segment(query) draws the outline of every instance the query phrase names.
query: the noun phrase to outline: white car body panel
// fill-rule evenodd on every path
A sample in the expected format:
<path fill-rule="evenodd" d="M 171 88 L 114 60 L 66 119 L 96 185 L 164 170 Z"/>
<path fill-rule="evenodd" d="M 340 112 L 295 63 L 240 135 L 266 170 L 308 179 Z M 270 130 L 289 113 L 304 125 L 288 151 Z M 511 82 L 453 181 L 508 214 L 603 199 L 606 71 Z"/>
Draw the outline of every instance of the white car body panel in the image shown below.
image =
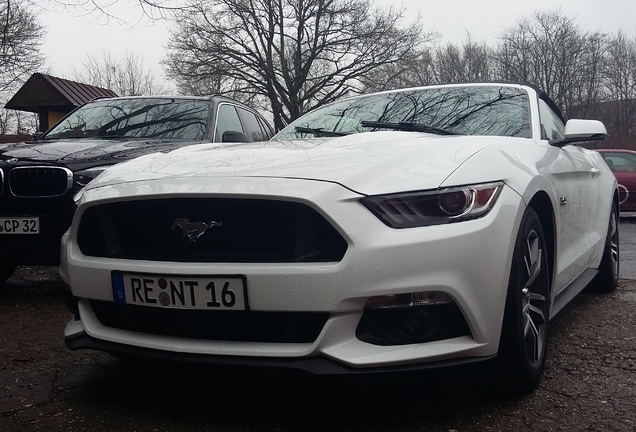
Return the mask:
<path fill-rule="evenodd" d="M 454 169 L 481 149 L 493 145 L 493 137 L 456 137 L 452 139 L 414 132 L 372 132 L 331 139 L 235 144 L 208 144 L 194 145 L 175 152 L 145 156 L 132 161 L 124 167 L 116 166 L 104 173 L 89 189 L 120 182 L 119 173 L 124 172 L 126 181 L 176 177 L 257 177 L 294 178 L 338 183 L 361 194 L 380 194 L 398 191 L 437 188 Z M 427 151 L 426 157 L 421 154 L 424 147 Z M 396 171 L 397 166 L 403 168 Z"/>

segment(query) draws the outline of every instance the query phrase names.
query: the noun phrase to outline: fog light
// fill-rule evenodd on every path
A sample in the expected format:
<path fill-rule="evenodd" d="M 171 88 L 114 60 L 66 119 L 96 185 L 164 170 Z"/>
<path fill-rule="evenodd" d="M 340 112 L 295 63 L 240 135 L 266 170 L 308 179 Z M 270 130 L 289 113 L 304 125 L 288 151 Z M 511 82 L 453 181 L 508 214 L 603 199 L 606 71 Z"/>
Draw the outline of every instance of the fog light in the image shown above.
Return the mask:
<path fill-rule="evenodd" d="M 468 325 L 458 306 L 449 295 L 442 292 L 422 292 L 371 297 L 366 303 L 364 312 L 356 329 L 356 335 L 359 340 L 376 345 L 403 345 L 423 343 L 471 335 Z"/>
<path fill-rule="evenodd" d="M 427 335 L 433 332 L 431 320 L 429 316 L 424 309 L 420 308 L 405 310 L 402 315 L 395 320 L 395 326 L 396 332 L 402 336 L 406 340 L 421 340 L 426 339 Z"/>

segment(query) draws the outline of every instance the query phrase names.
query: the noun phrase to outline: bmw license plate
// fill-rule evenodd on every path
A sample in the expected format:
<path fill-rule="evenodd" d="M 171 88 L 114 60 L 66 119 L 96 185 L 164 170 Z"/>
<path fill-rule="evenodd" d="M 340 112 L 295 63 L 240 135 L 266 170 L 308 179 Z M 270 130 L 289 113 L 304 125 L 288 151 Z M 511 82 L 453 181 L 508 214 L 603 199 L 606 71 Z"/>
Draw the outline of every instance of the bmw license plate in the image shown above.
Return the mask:
<path fill-rule="evenodd" d="M 114 271 L 112 275 L 113 294 L 115 303 L 182 309 L 219 310 L 248 310 L 246 278 L 242 275 L 220 276 L 206 276 L 160 275 L 129 273 Z"/>
<path fill-rule="evenodd" d="M 26 217 L 8 218 L 0 217 L 0 234 L 39 234 L 40 227 L 39 226 L 39 217 Z"/>

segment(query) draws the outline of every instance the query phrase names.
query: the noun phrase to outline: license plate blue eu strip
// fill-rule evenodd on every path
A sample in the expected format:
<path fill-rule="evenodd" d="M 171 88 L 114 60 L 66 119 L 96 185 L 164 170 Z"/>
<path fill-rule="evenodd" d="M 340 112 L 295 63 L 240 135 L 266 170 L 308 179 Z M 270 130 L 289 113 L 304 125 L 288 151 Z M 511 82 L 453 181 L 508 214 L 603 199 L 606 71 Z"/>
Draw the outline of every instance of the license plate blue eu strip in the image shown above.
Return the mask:
<path fill-rule="evenodd" d="M 123 273 L 113 272 L 112 277 L 113 290 L 114 300 L 115 303 L 124 304 L 126 303 L 126 297 L 125 290 Z"/>

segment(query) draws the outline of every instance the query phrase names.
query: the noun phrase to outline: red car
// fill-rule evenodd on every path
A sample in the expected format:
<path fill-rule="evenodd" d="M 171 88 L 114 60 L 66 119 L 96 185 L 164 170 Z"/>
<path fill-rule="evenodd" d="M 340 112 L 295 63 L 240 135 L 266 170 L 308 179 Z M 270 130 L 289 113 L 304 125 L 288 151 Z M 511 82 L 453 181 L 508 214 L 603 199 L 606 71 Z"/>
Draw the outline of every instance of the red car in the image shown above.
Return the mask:
<path fill-rule="evenodd" d="M 614 173 L 619 184 L 620 202 L 620 212 L 636 212 L 636 151 L 621 149 L 599 149 L 598 152 L 602 154 L 609 167 Z"/>

